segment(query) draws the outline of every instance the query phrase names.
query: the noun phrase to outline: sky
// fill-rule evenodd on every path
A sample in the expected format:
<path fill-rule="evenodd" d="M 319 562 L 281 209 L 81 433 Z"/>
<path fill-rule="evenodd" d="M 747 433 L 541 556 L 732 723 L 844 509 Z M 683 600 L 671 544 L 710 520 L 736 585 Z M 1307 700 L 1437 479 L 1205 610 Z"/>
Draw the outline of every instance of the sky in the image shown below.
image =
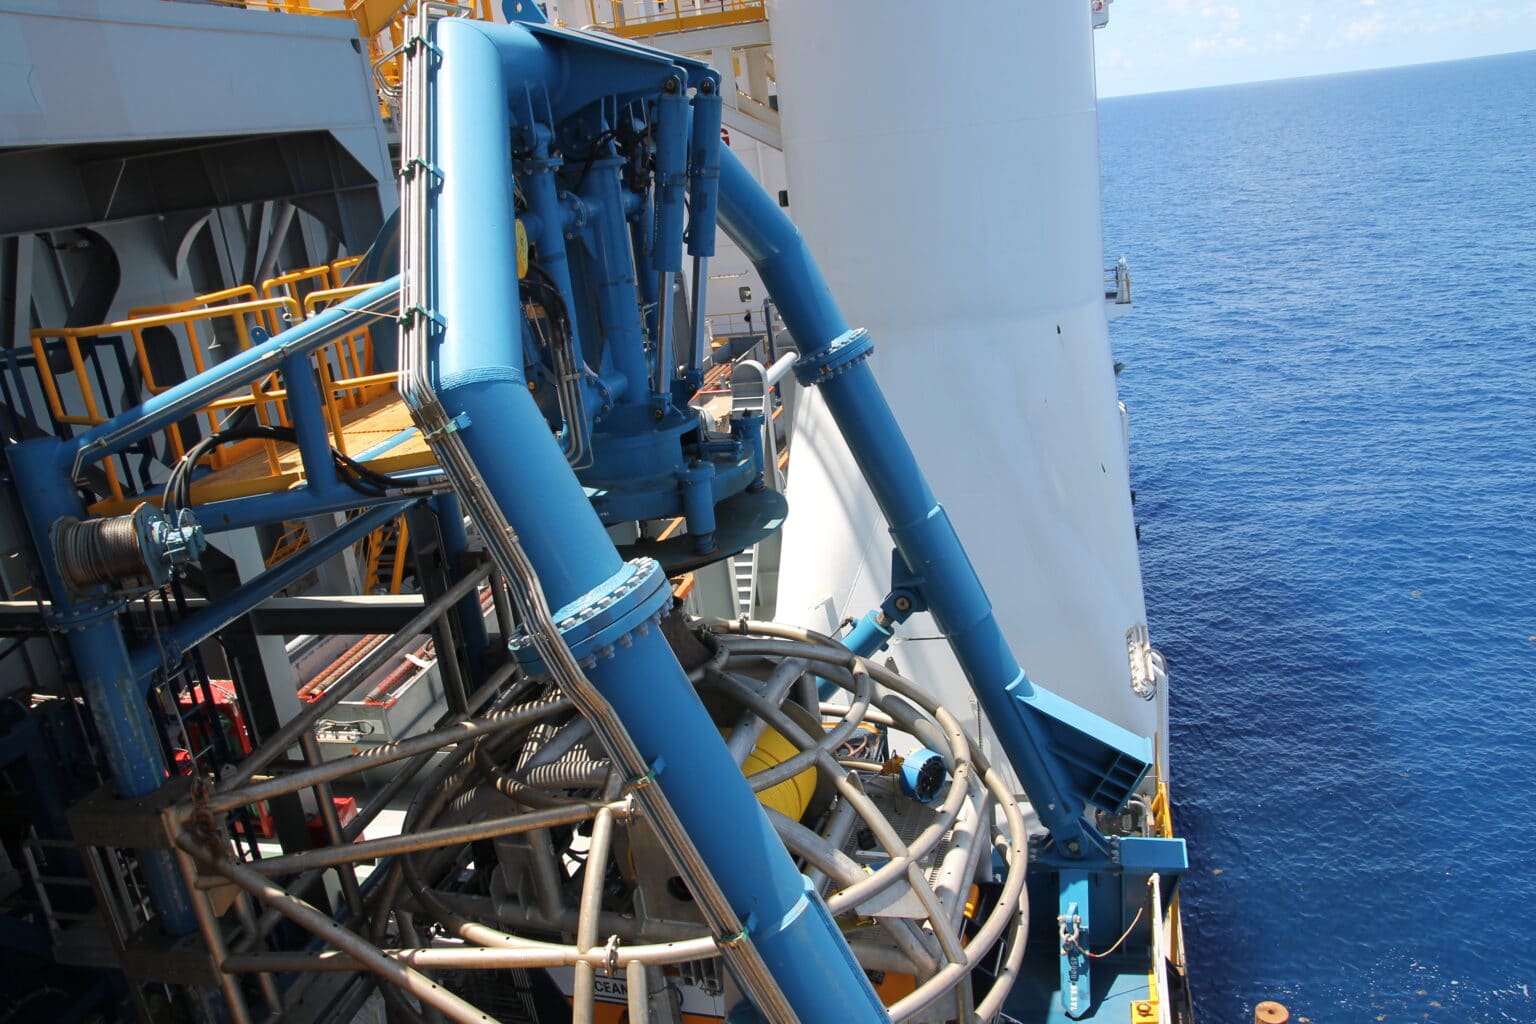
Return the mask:
<path fill-rule="evenodd" d="M 1536 49 L 1536 0 L 1231 0 L 1114 0 L 1109 9 L 1109 24 L 1095 33 L 1099 94 L 1104 97 L 1403 65 Z"/>

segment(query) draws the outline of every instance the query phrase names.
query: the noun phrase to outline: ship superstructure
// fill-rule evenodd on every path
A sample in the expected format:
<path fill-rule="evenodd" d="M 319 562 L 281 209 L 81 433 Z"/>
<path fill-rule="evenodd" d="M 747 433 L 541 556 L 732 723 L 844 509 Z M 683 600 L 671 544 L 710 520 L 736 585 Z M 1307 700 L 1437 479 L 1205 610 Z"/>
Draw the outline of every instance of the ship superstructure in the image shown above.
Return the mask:
<path fill-rule="evenodd" d="M 7 713 L 0 766 L 18 799 L 8 819 L 5 991 L 29 1019 L 132 1010 L 145 1019 L 355 1019 L 907 1021 L 1187 1018 L 1173 889 L 1188 860 L 1166 814 L 1166 682 L 1148 645 L 1104 322 L 1088 8 L 1072 3 L 1017 17 L 1042 63 L 1007 80 L 965 62 L 962 25 L 751 3 L 532 5 L 125 2 L 113 8 L 37 0 L 0 7 L 8 63 L 0 119 L 9 512 Z M 921 54 L 949 71 L 943 86 L 912 91 L 906 61 Z M 844 80 L 854 51 L 874 92 L 852 96 Z M 971 278 L 938 274 L 944 255 L 973 261 Z"/>

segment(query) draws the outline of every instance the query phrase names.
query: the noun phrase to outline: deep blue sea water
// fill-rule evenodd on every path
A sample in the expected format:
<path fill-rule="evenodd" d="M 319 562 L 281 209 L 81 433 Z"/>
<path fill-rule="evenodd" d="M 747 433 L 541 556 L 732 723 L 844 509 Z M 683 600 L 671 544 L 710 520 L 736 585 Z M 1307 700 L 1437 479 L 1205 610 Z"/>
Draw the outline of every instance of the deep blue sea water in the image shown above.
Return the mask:
<path fill-rule="evenodd" d="M 1175 810 L 1195 862 L 1183 898 L 1196 1002 L 1204 1022 L 1247 1024 L 1256 1000 L 1275 997 L 1310 1022 L 1536 1022 L 1536 52 L 1404 69 L 1110 100 L 1100 108 L 1107 252 L 1130 257 L 1136 311 L 1111 329 L 1132 425 L 1133 466 L 1151 630 L 1172 671 Z"/>

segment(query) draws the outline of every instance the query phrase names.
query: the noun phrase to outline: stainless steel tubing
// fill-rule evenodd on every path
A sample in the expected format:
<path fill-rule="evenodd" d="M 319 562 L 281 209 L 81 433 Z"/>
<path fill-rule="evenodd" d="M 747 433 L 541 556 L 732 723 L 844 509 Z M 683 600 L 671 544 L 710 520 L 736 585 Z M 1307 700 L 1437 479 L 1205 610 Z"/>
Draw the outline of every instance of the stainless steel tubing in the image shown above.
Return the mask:
<path fill-rule="evenodd" d="M 605 807 L 598 813 L 593 825 L 580 900 L 576 948 L 581 955 L 590 952 L 598 943 L 598 917 L 607 871 L 607 865 L 613 833 L 614 815 L 611 809 Z M 573 1003 L 573 1024 L 591 1024 L 595 997 L 594 989 L 595 973 L 593 965 L 584 961 L 575 965 L 574 972 Z"/>
<path fill-rule="evenodd" d="M 472 591 L 487 575 L 490 567 L 482 566 L 456 582 L 438 598 L 428 603 L 398 632 L 350 670 L 318 699 L 270 736 L 229 773 L 215 789 L 217 796 L 230 792 L 244 785 L 258 772 L 294 745 L 301 734 L 311 729 L 318 720 L 337 705 L 358 686 L 410 643 L 414 637 L 423 633 L 442 612 Z M 242 801 L 230 806 L 239 806 Z"/>
<path fill-rule="evenodd" d="M 690 373 L 701 372 L 705 343 L 705 333 L 707 324 L 705 312 L 708 281 L 708 257 L 694 257 L 692 268 L 691 294 L 692 304 L 692 317 L 687 368 Z"/>
<path fill-rule="evenodd" d="M 535 811 L 509 817 L 439 828 L 321 848 L 251 862 L 246 865 L 253 873 L 265 876 L 279 876 L 313 868 L 325 868 L 405 854 L 423 852 L 443 847 L 585 821 L 605 808 L 613 815 L 622 812 L 600 802 L 574 804 L 563 808 Z"/>
<path fill-rule="evenodd" d="M 549 830 L 545 828 L 532 830 L 528 838 L 530 857 L 530 870 L 534 892 L 540 910 L 549 920 L 558 917 L 561 909 L 560 899 L 562 884 L 560 869 Z"/>
<path fill-rule="evenodd" d="M 832 847 L 840 851 L 846 842 L 858 818 L 854 805 L 850 801 L 843 800 L 838 802 L 831 814 L 824 831 L 824 838 Z M 819 894 L 823 894 L 832 875 L 813 864 L 807 874 L 813 886 Z"/>
<path fill-rule="evenodd" d="M 397 796 L 402 789 L 412 781 L 437 751 L 428 750 L 417 754 L 379 790 L 370 796 L 359 808 L 357 816 L 348 826 L 348 841 L 355 839 L 366 825 Z M 470 698 L 470 709 L 479 709 L 497 695 L 501 688 L 517 669 L 516 663 L 509 660 L 497 669 Z M 458 720 L 459 716 L 450 711 L 445 713 L 433 724 L 434 731 L 448 726 Z M 523 690 L 522 682 L 516 688 L 498 698 L 498 705 L 511 700 Z"/>
<path fill-rule="evenodd" d="M 345 841 L 349 843 L 356 839 L 377 816 L 419 772 L 436 752 L 435 748 L 417 754 L 383 787 L 367 799 L 360 807 L 356 816 L 344 829 Z M 481 707 L 494 695 L 515 669 L 515 664 L 508 663 L 494 673 L 471 699 L 471 707 Z M 287 886 L 290 893 L 301 897 L 323 876 L 323 869 L 315 868 L 302 873 Z M 269 909 L 261 915 L 255 939 L 243 942 L 239 948 L 245 952 L 256 942 L 265 937 L 282 917 L 274 910 Z M 440 729 L 456 717 L 451 711 L 441 716 L 435 725 Z M 522 687 L 517 687 L 500 697 L 498 703 L 514 699 Z"/>
<path fill-rule="evenodd" d="M 647 1024 L 651 1018 L 649 1004 L 649 990 L 646 965 L 635 960 L 626 967 L 627 997 L 629 1020 L 635 1024 Z"/>
<path fill-rule="evenodd" d="M 947 904 L 950 927 L 958 931 L 963 921 L 967 893 L 976 873 L 980 853 L 990 849 L 986 830 L 990 827 L 992 806 L 991 794 L 982 786 L 979 779 L 973 779 L 973 797 L 964 807 L 954 826 L 950 844 L 939 863 L 935 887 L 941 901 Z"/>
<path fill-rule="evenodd" d="M 845 719 L 818 739 L 810 736 L 796 723 L 785 715 L 779 706 L 770 703 L 737 673 L 722 671 L 712 676 L 729 695 L 771 726 L 800 750 L 796 755 L 752 776 L 749 781 L 754 791 L 758 792 L 793 778 L 812 765 L 824 754 L 836 749 L 857 729 L 873 693 L 873 684 L 868 675 L 861 673 L 856 676 L 858 691 Z"/>
<path fill-rule="evenodd" d="M 389 961 L 425 970 L 572 967 L 583 962 L 602 969 L 610 963 L 610 952 L 604 945 L 579 955 L 574 946 L 527 941 L 516 945 L 480 946 L 454 946 L 376 950 Z M 225 962 L 225 970 L 232 973 L 319 971 L 354 971 L 374 968 L 349 950 L 314 953 L 297 952 L 232 955 Z M 650 965 L 667 965 L 714 957 L 719 953 L 712 938 L 706 936 L 685 941 L 651 945 L 619 946 L 612 957 L 620 968 L 637 961 Z"/>
<path fill-rule="evenodd" d="M 208 954 L 220 968 L 219 985 L 232 1024 L 251 1024 L 250 1011 L 238 981 L 221 968 L 229 954 L 206 894 L 195 890 L 196 866 L 184 850 L 172 850 L 184 884 L 187 888 L 194 917 Z"/>
<path fill-rule="evenodd" d="M 277 986 L 273 974 L 263 973 L 257 976 L 258 983 L 269 1010 L 269 1020 L 273 1014 L 280 1019 L 286 1010 L 281 992 Z M 234 903 L 237 917 L 243 930 L 247 936 L 255 936 L 258 925 L 250 894 L 237 888 Z"/>
<path fill-rule="evenodd" d="M 562 906 L 554 916 L 548 916 L 535 907 L 488 897 L 474 897 L 437 891 L 433 894 L 444 904 L 463 916 L 496 920 L 506 926 L 542 932 L 576 933 L 579 911 L 573 906 Z M 617 935 L 627 944 L 652 943 L 674 943 L 706 938 L 697 922 L 684 922 L 652 917 L 627 916 L 614 912 L 603 911 L 599 916 L 598 930 L 601 935 Z"/>
<path fill-rule="evenodd" d="M 1021 906 L 1016 912 L 1017 918 L 1014 933 L 1003 968 L 994 975 L 994 985 L 976 1009 L 976 1016 L 982 1020 L 993 1020 L 998 1016 L 1008 995 L 1019 976 L 1026 949 L 1024 935 L 1027 924 L 1027 910 Z"/>
<path fill-rule="evenodd" d="M 339 817 L 336 811 L 332 792 L 328 782 L 318 781 L 313 786 L 321 821 L 332 850 L 348 851 L 347 847 L 341 845 L 344 841 Z M 337 876 L 350 914 L 361 916 L 364 911 L 362 896 L 355 873 L 349 861 L 343 861 L 337 865 Z M 311 732 L 306 731 L 299 738 L 302 753 L 310 768 L 319 767 L 323 761 L 318 742 Z"/>
<path fill-rule="evenodd" d="M 824 837 L 792 820 L 775 810 L 768 809 L 769 819 L 791 852 L 824 870 L 842 885 L 848 885 L 865 876 L 865 870 Z M 920 967 L 914 973 L 921 975 L 936 969 L 938 964 L 934 949 L 929 948 L 931 938 L 920 931 L 914 922 L 903 919 L 876 916 L 877 922 L 889 935 L 905 959 Z"/>
<path fill-rule="evenodd" d="M 766 727 L 766 722 L 750 711 L 744 711 L 733 726 L 727 741 L 727 748 L 738 765 L 742 764 L 757 744 Z M 789 659 L 776 666 L 763 685 L 762 695 L 770 704 L 780 705 L 792 686 L 803 674 L 809 663 L 798 659 Z"/>
<path fill-rule="evenodd" d="M 510 599 L 506 581 L 498 569 L 491 574 L 493 605 L 501 647 L 505 648 L 511 639 L 514 628 Z"/>
<path fill-rule="evenodd" d="M 366 968 L 419 999 L 424 1005 L 434 1007 L 462 1024 L 484 1024 L 489 1018 L 478 1009 L 406 965 L 388 956 L 366 940 L 345 928 L 306 902 L 292 896 L 280 887 L 241 865 L 211 857 L 185 834 L 176 839 L 179 848 L 202 862 L 203 866 L 225 876 L 260 901 L 277 910 L 290 920 L 344 952 L 354 960 L 353 969 Z"/>
<path fill-rule="evenodd" d="M 448 708 L 461 714 L 468 714 L 470 710 L 464 674 L 459 659 L 459 651 L 454 644 L 455 633 L 452 621 L 454 609 L 449 608 L 440 615 L 432 627 L 435 644 L 436 661 L 439 669 Z"/>
<path fill-rule="evenodd" d="M 222 792 L 208 801 L 209 810 L 219 812 L 342 778 L 363 770 L 434 752 L 444 747 L 518 728 L 541 718 L 571 709 L 570 702 L 561 697 L 495 713 L 481 718 L 465 719 L 443 728 L 395 743 L 387 743 L 363 752 Z"/>
<path fill-rule="evenodd" d="M 996 907 L 966 946 L 963 962 L 951 962 L 913 992 L 889 1008 L 893 1021 L 902 1021 L 916 1015 L 963 981 L 967 975 L 1007 932 L 1015 948 L 1010 948 L 1009 963 L 1015 966 L 1006 981 L 1016 979 L 1027 928 L 1025 877 L 1027 857 L 1027 834 L 1021 810 L 1002 777 L 978 750 L 972 751 L 954 717 L 937 705 L 911 682 L 876 663 L 861 659 L 861 666 L 880 684 L 904 699 L 898 711 L 915 705 L 937 721 L 943 734 L 959 738 L 960 749 L 1003 812 L 1007 823 L 1006 869 L 1004 887 Z M 709 626 L 719 634 L 755 634 L 775 638 L 768 641 L 739 642 L 728 636 L 720 636 L 735 652 L 805 658 L 829 664 L 844 662 L 848 653 L 834 640 L 812 631 L 771 623 L 718 619 Z M 877 873 L 828 899 L 828 909 L 837 914 L 856 906 L 867 894 L 878 890 Z M 838 793 L 860 805 L 860 816 L 878 815 L 878 811 L 860 791 L 841 784 Z M 1000 979 L 979 1009 L 995 1016 L 1008 992 Z M 897 866 L 894 860 L 880 871 Z"/>
<path fill-rule="evenodd" d="M 671 380 L 675 372 L 675 362 L 671 356 L 672 348 L 673 271 L 660 271 L 659 276 L 657 298 L 657 334 L 654 340 L 655 352 L 654 391 L 668 394 Z"/>

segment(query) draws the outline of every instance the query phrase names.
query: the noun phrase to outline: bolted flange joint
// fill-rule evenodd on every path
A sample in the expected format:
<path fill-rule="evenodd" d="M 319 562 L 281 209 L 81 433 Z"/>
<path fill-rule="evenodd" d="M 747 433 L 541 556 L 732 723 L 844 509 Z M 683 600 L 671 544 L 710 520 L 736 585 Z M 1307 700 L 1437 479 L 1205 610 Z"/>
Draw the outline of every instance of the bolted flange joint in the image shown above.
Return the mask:
<path fill-rule="evenodd" d="M 638 558 L 623 565 L 620 570 L 597 587 L 556 611 L 553 616 L 559 630 L 578 662 L 611 653 L 614 645 L 626 646 L 633 633 L 648 629 L 651 621 L 672 602 L 672 593 L 665 573 L 654 559 Z M 509 651 L 528 674 L 545 674 L 547 666 L 526 630 L 519 630 L 509 643 Z"/>
<path fill-rule="evenodd" d="M 874 347 L 873 342 L 865 328 L 855 328 L 839 336 L 824 350 L 818 353 L 801 356 L 794 366 L 794 372 L 801 385 L 808 387 L 824 383 L 869 357 Z"/>

